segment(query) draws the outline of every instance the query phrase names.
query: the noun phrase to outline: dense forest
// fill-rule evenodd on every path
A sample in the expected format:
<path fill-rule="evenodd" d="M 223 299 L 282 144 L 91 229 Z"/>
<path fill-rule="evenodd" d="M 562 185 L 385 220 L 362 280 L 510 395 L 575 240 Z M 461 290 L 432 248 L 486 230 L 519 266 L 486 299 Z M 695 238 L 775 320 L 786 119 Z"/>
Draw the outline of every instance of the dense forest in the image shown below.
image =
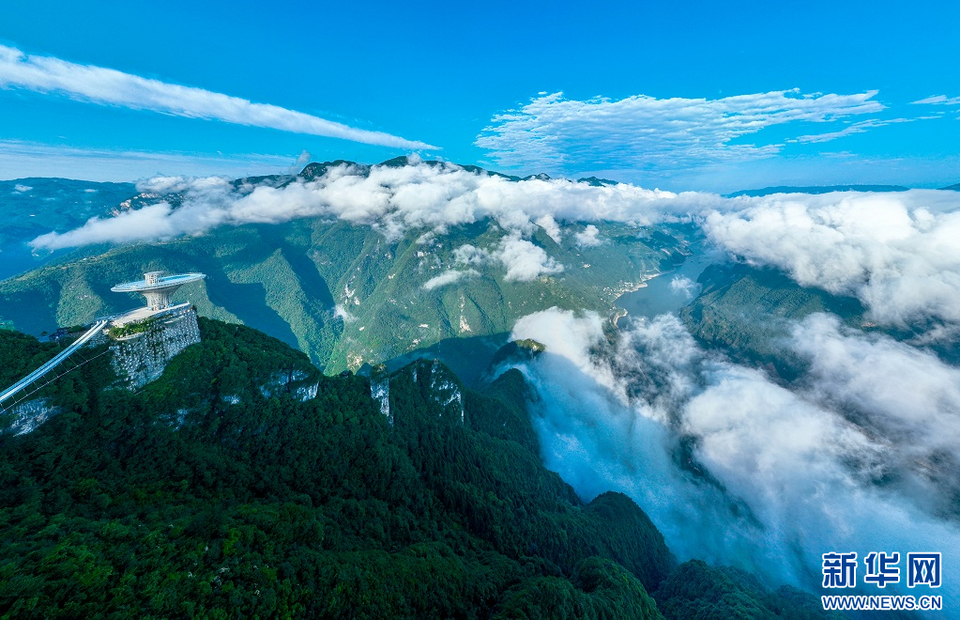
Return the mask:
<path fill-rule="evenodd" d="M 543 468 L 526 404 L 534 397 L 518 371 L 508 371 L 480 391 L 469 390 L 440 362 L 422 360 L 373 381 L 389 387 L 385 403 L 371 397 L 371 378 L 351 375 L 324 377 L 301 352 L 250 328 L 201 319 L 202 342 L 174 357 L 161 378 L 135 394 L 117 387 L 107 356 L 96 358 L 48 389 L 50 400 L 61 412 L 30 434 L 0 433 L 0 617 L 159 617 L 504 618 L 822 618 L 817 598 L 789 588 L 772 591 L 747 574 L 691 561 L 678 566 L 654 525 L 632 500 L 618 493 L 604 493 L 586 504 L 555 474 Z M 4 382 L 53 354 L 53 346 L 0 329 Z M 303 385 L 316 385 L 316 397 L 304 398 Z"/>

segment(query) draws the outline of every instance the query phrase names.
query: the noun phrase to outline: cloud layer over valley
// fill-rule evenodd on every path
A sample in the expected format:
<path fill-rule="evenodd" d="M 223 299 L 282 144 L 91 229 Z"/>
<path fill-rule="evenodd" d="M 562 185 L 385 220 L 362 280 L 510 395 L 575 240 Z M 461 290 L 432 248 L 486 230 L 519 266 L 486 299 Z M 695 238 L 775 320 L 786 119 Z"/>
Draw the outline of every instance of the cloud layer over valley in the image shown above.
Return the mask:
<path fill-rule="evenodd" d="M 184 198 L 176 208 L 166 200 L 108 218 L 95 218 L 71 232 L 46 234 L 31 241 L 33 248 L 52 250 L 98 243 L 122 243 L 157 240 L 206 233 L 217 226 L 284 222 L 300 218 L 337 219 L 379 230 L 392 242 L 414 229 L 441 234 L 454 227 L 492 218 L 506 233 L 494 255 L 475 255 L 471 261 L 505 265 L 510 280 L 526 281 L 540 274 L 559 273 L 563 268 L 526 238 L 540 225 L 559 240 L 561 233 L 556 221 L 606 220 L 648 225 L 667 217 L 679 217 L 720 200 L 713 195 L 652 191 L 629 185 L 595 187 L 570 181 L 532 179 L 516 182 L 494 175 L 477 174 L 453 165 L 420 164 L 401 166 L 374 166 L 368 171 L 347 164 L 334 167 L 316 181 L 297 180 L 282 187 L 244 185 L 239 187 L 222 178 L 157 177 L 140 183 L 139 190 L 156 197 L 174 192 Z M 586 230 L 578 239 L 587 245 L 599 243 L 593 228 Z"/>
<path fill-rule="evenodd" d="M 818 287 L 836 294 L 854 295 L 863 302 L 874 319 L 882 324 L 902 326 L 917 322 L 938 321 L 954 325 L 960 323 L 960 243 L 960 195 L 954 192 L 914 190 L 894 193 L 838 193 L 819 195 L 775 195 L 709 213 L 703 226 L 709 236 L 730 251 L 752 262 L 782 269 L 801 285 Z"/>
<path fill-rule="evenodd" d="M 611 487 L 631 495 L 647 511 L 680 559 L 697 557 L 750 569 L 767 578 L 815 588 L 820 581 L 820 554 L 834 550 L 866 552 L 883 549 L 949 551 L 960 547 L 960 516 L 955 505 L 960 469 L 955 456 L 960 450 L 960 371 L 929 355 L 883 337 L 871 338 L 841 329 L 834 318 L 817 314 L 796 325 L 789 347 L 812 361 L 811 370 L 793 390 L 773 382 L 762 371 L 734 364 L 720 354 L 702 351 L 676 317 L 665 314 L 652 321 L 636 321 L 610 344 L 600 318 L 553 309 L 528 316 L 517 324 L 512 337 L 532 338 L 547 345 L 547 353 L 521 367 L 540 393 L 537 422 L 546 463 L 589 498 Z M 950 591 L 955 591 L 960 571 L 949 567 Z"/>
<path fill-rule="evenodd" d="M 891 327 L 918 326 L 931 337 L 948 337 L 960 322 L 960 245 L 960 196 L 956 192 L 915 190 L 891 193 L 838 192 L 818 195 L 785 194 L 727 199 L 716 195 L 691 192 L 678 194 L 622 184 L 597 186 L 560 179 L 512 181 L 496 175 L 478 174 L 450 164 L 415 163 L 403 166 L 374 165 L 370 170 L 346 164 L 330 168 L 324 175 L 312 181 L 296 180 L 282 187 L 236 185 L 223 178 L 156 177 L 140 184 L 140 190 L 157 196 L 157 203 L 107 218 L 95 218 L 71 232 L 45 234 L 30 242 L 35 249 L 59 249 L 97 243 L 126 243 L 204 234 L 219 226 L 283 222 L 300 218 L 336 219 L 377 229 L 391 242 L 414 229 L 441 235 L 453 228 L 491 218 L 505 232 L 499 247 L 491 255 L 473 255 L 473 262 L 505 267 L 511 280 L 524 281 L 543 274 L 560 274 L 563 267 L 528 238 L 539 227 L 557 243 L 567 234 L 582 248 L 605 243 L 593 222 L 614 221 L 646 226 L 665 221 L 689 220 L 700 224 L 707 237 L 721 248 L 752 263 L 782 269 L 799 284 L 821 288 L 831 293 L 856 296 L 867 307 L 871 320 Z M 182 204 L 175 207 L 158 197 L 173 192 L 182 197 Z"/>

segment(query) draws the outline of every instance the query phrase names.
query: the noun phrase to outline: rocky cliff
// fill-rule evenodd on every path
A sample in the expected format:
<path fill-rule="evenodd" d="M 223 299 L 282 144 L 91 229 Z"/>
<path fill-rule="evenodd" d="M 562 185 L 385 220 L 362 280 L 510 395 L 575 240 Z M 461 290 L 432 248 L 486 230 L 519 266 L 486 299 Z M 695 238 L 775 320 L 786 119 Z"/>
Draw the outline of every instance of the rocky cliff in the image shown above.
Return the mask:
<path fill-rule="evenodd" d="M 191 307 L 183 311 L 159 317 L 150 321 L 143 331 L 117 338 L 111 346 L 113 353 L 113 367 L 120 379 L 130 389 L 135 390 L 160 377 L 170 359 L 189 345 L 200 342 L 200 336 L 195 309 Z"/>

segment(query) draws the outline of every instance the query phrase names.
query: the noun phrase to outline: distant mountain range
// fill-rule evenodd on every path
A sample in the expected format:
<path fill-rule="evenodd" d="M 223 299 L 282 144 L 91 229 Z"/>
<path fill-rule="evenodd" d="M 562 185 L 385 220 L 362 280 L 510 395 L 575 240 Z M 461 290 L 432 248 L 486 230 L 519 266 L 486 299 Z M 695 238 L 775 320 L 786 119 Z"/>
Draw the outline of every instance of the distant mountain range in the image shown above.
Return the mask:
<path fill-rule="evenodd" d="M 194 302 L 202 315 L 256 327 L 309 354 L 313 361 L 330 372 L 376 363 L 449 339 L 508 333 L 519 317 L 554 306 L 613 314 L 618 296 L 683 259 L 690 225 L 663 226 L 653 233 L 615 222 L 595 224 L 605 243 L 581 246 L 570 233 L 558 243 L 539 227 L 529 240 L 565 268 L 562 272 L 520 282 L 508 279 L 500 266 L 477 263 L 453 286 L 438 284 L 435 279 L 456 263 L 454 252 L 468 244 L 481 253 L 496 251 L 505 233 L 492 219 L 461 226 L 425 241 L 422 230 L 409 230 L 397 241 L 387 242 L 380 231 L 342 221 L 312 218 L 277 224 L 223 227 L 206 236 L 179 238 L 168 242 L 89 247 L 61 256 L 41 268 L 0 281 L 0 322 L 35 335 L 129 309 L 138 301 L 109 291 L 112 284 L 137 278 L 145 270 L 198 271 L 208 274 L 202 285 L 178 293 Z M 175 193 L 161 196 L 142 194 L 122 200 L 121 210 L 164 200 L 177 207 L 184 198 Z M 282 187 L 298 177 L 282 175 L 236 180 L 235 185 L 250 184 Z M 311 181 L 342 162 L 308 164 L 299 177 Z M 385 162 L 391 166 L 406 166 L 406 157 Z M 571 232 L 585 225 L 572 224 Z"/>
<path fill-rule="evenodd" d="M 748 196 L 757 197 L 781 193 L 820 194 L 847 191 L 872 192 L 897 192 L 906 191 L 911 188 L 895 185 L 860 185 L 852 184 L 850 185 L 808 186 L 775 186 L 759 189 L 737 191 L 725 196 L 731 198 L 741 196 Z"/>
<path fill-rule="evenodd" d="M 0 181 L 0 280 L 24 271 L 38 267 L 55 257 L 50 255 L 39 257 L 33 255 L 26 243 L 40 235 L 51 231 L 62 232 L 78 227 L 94 216 L 108 216 L 123 201 L 138 193 L 133 183 L 103 183 L 55 178 L 24 178 L 10 181 Z M 56 257 L 66 253 L 57 252 Z"/>
<path fill-rule="evenodd" d="M 109 291 L 113 284 L 138 277 L 143 270 L 200 271 L 208 275 L 203 284 L 180 292 L 181 298 L 193 300 L 202 315 L 256 327 L 309 354 L 314 363 L 333 373 L 426 350 L 441 353 L 466 376 L 474 377 L 519 317 L 554 306 L 614 315 L 616 298 L 651 276 L 671 269 L 690 253 L 690 242 L 699 234 L 694 225 L 674 224 L 643 228 L 617 223 L 594 223 L 605 242 L 594 246 L 577 244 L 570 233 L 558 243 L 541 227 L 529 239 L 564 267 L 564 271 L 523 282 L 507 280 L 501 267 L 475 264 L 455 285 L 438 284 L 436 278 L 455 263 L 455 251 L 468 244 L 482 252 L 494 252 L 504 233 L 493 220 L 457 227 L 424 243 L 421 230 L 408 230 L 401 239 L 388 243 L 379 231 L 339 220 L 301 219 L 279 224 L 222 227 L 205 236 L 181 238 L 166 242 L 90 247 L 40 256 L 31 255 L 26 242 L 44 232 L 72 229 L 93 216 L 103 216 L 164 200 L 177 207 L 184 198 L 179 194 L 137 194 L 134 185 L 46 179 L 25 179 L 0 183 L 0 216 L 15 224 L 1 229 L 0 250 L 9 260 L 0 261 L 6 280 L 0 280 L 0 324 L 37 335 L 130 309 L 138 301 Z M 753 341 L 720 335 L 733 328 L 756 332 L 754 323 L 717 322 L 718 299 L 713 299 L 697 317 L 693 332 L 716 346 Z M 300 178 L 309 182 L 345 161 L 308 164 L 299 175 L 277 175 L 237 179 L 234 184 L 282 187 Z M 846 185 L 814 187 L 775 187 L 732 194 L 756 196 L 778 192 L 903 191 L 903 186 Z M 734 272 L 704 290 L 706 296 L 745 276 Z M 580 180 L 598 187 L 615 182 L 591 177 Z M 410 163 L 404 156 L 383 163 L 398 168 Z M 475 174 L 494 174 L 477 167 L 466 167 Z M 787 279 L 776 286 L 799 289 Z M 371 167 L 351 163 L 363 173 Z M 460 356 L 462 346 L 473 354 Z M 39 267 L 11 278 L 15 272 Z"/>
<path fill-rule="evenodd" d="M 820 194 L 851 191 L 856 192 L 898 192 L 907 191 L 912 188 L 898 185 L 875 185 L 849 184 L 847 185 L 805 186 L 773 186 L 760 189 L 744 190 L 724 195 L 730 198 L 741 196 L 748 196 L 757 197 L 781 193 Z M 960 183 L 939 189 L 948 190 L 960 191 Z"/>

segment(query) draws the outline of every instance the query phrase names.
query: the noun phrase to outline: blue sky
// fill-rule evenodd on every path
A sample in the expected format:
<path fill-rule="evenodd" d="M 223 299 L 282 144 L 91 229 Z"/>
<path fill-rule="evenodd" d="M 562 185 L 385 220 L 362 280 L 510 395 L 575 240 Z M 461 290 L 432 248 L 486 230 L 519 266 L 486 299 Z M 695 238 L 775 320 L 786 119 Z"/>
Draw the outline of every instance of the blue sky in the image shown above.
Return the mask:
<path fill-rule="evenodd" d="M 287 171 L 305 151 L 314 160 L 350 159 L 372 163 L 410 152 L 522 174 L 541 172 L 574 177 L 594 174 L 664 189 L 725 191 L 776 184 L 891 183 L 933 187 L 960 182 L 960 36 L 960 4 L 940 2 L 836 2 L 779 3 L 762 2 L 686 3 L 677 9 L 664 3 L 459 3 L 296 4 L 282 10 L 256 2 L 163 3 L 101 2 L 90 8 L 64 2 L 46 2 L 42 14 L 24 2 L 2 7 L 0 15 L 0 178 L 55 175 L 103 180 L 130 180 L 154 174 L 238 174 Z"/>

